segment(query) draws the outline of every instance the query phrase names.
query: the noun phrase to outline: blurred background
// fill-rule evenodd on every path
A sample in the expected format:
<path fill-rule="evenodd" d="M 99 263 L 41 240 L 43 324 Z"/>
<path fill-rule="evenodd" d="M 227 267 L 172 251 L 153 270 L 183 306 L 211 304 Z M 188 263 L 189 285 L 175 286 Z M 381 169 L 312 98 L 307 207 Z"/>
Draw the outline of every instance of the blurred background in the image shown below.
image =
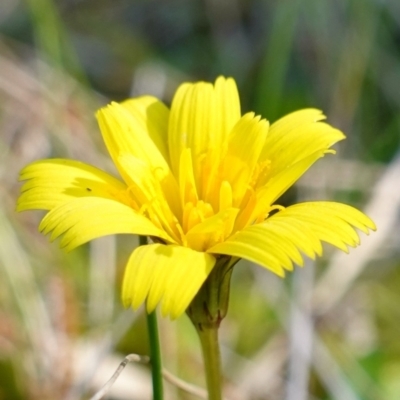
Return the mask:
<path fill-rule="evenodd" d="M 362 246 L 345 255 L 326 247 L 325 256 L 281 280 L 259 267 L 243 262 L 234 267 L 229 315 L 222 324 L 221 335 L 226 397 L 232 400 L 400 400 L 400 249 L 399 245 L 400 175 L 400 2 L 396 0 L 343 0 L 339 2 L 304 0 L 162 0 L 0 0 L 0 399 L 86 400 L 102 386 L 128 353 L 149 354 L 143 311 L 124 310 L 119 302 L 120 286 L 125 262 L 138 240 L 132 236 L 106 237 L 66 254 L 36 231 L 43 212 L 14 213 L 20 168 L 36 159 L 54 157 L 78 159 L 112 171 L 93 113 L 107 102 L 147 93 L 155 95 L 169 104 L 177 86 L 183 81 L 212 80 L 221 74 L 236 78 L 244 112 L 253 110 L 272 121 L 298 108 L 315 107 L 324 110 L 329 122 L 344 131 L 348 139 L 336 146 L 337 154 L 320 160 L 279 203 L 286 205 L 303 200 L 338 200 L 363 209 L 377 224 L 378 232 L 362 239 Z M 185 315 L 175 322 L 159 319 L 165 368 L 186 381 L 204 387 L 201 357 L 196 335 Z M 107 399 L 151 399 L 149 367 L 130 363 L 110 392 Z M 167 399 L 198 399 L 166 382 Z"/>

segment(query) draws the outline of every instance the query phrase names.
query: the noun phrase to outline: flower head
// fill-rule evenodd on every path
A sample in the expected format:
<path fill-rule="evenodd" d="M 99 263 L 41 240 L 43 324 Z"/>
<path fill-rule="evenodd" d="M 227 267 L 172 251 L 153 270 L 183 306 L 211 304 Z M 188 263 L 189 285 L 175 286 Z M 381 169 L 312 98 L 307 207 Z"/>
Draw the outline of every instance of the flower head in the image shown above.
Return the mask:
<path fill-rule="evenodd" d="M 333 202 L 307 202 L 285 208 L 276 204 L 277 199 L 319 158 L 332 151 L 330 147 L 345 137 L 342 133 L 322 121 L 325 117 L 320 111 L 313 109 L 300 110 L 284 117 L 271 125 L 264 119 L 251 113 L 241 115 L 239 98 L 234 79 L 219 77 L 214 84 L 201 82 L 194 84 L 186 83 L 180 86 L 169 109 L 154 97 L 146 96 L 108 105 L 98 111 L 97 116 L 104 141 L 123 180 L 118 179 L 92 166 L 73 160 L 51 159 L 34 162 L 21 170 L 21 180 L 25 180 L 17 207 L 19 211 L 30 209 L 48 210 L 39 227 L 44 234 L 51 233 L 51 241 L 62 235 L 61 246 L 70 250 L 88 241 L 108 234 L 125 233 L 151 236 L 154 243 L 134 249 L 127 265 L 122 290 L 123 304 L 136 308 L 146 301 L 148 312 L 161 303 L 163 314 L 175 318 L 184 312 L 222 255 L 250 260 L 280 276 L 294 264 L 303 265 L 303 254 L 312 258 L 322 254 L 321 240 L 346 251 L 360 243 L 354 227 L 367 233 L 375 227 L 373 222 L 361 212 L 347 205 Z"/>

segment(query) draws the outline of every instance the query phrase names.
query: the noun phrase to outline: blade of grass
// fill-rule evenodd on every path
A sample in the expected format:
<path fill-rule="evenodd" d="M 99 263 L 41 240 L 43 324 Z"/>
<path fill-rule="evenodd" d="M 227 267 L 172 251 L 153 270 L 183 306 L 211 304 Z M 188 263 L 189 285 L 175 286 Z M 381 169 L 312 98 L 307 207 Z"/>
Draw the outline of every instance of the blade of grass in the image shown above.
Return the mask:
<path fill-rule="evenodd" d="M 273 121 L 278 117 L 283 96 L 283 91 L 285 79 L 288 67 L 296 30 L 300 3 L 298 0 L 292 1 L 287 0 L 278 2 L 273 13 L 273 22 L 272 27 L 268 34 L 269 39 L 265 41 L 266 45 L 266 50 L 265 55 L 261 63 L 259 76 L 255 86 L 256 91 L 254 105 L 255 111 Z"/>
<path fill-rule="evenodd" d="M 81 66 L 76 53 L 72 45 L 67 32 L 61 19 L 55 4 L 52 0 L 26 0 L 29 9 L 32 17 L 32 21 L 36 38 L 37 46 L 46 57 L 57 67 L 66 70 L 82 83 L 87 84 L 85 74 Z"/>

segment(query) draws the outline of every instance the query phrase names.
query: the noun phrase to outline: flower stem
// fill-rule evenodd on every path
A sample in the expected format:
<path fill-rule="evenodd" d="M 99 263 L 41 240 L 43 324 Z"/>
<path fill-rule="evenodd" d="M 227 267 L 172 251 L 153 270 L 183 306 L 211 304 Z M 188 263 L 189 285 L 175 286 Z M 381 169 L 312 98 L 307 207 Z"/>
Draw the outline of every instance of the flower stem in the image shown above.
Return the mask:
<path fill-rule="evenodd" d="M 151 312 L 153 313 L 147 314 L 146 312 L 147 321 L 148 335 L 150 347 L 150 358 L 152 374 L 153 400 L 163 400 L 163 389 L 162 366 L 159 337 L 158 332 L 157 316 L 156 311 Z M 147 245 L 147 237 L 139 236 L 139 245 Z"/>
<path fill-rule="evenodd" d="M 198 327 L 197 331 L 200 339 L 206 375 L 206 381 L 209 399 L 210 400 L 222 400 L 221 373 L 221 367 L 219 346 L 218 339 L 218 328 L 215 324 L 214 326 L 206 326 L 202 328 Z"/>
<path fill-rule="evenodd" d="M 200 339 L 204 363 L 209 400 L 222 400 L 222 380 L 220 355 L 218 339 L 218 331 L 221 321 L 226 315 L 228 309 L 229 299 L 230 280 L 233 266 L 239 259 L 226 256 L 219 258 L 214 268 L 192 301 L 186 312 L 193 324 L 198 334 Z"/>
<path fill-rule="evenodd" d="M 147 314 L 147 323 L 150 346 L 150 356 L 152 375 L 153 397 L 154 400 L 163 400 L 163 389 L 162 370 L 162 366 L 159 340 L 158 331 L 157 316 L 156 311 L 152 311 L 154 312 Z"/>

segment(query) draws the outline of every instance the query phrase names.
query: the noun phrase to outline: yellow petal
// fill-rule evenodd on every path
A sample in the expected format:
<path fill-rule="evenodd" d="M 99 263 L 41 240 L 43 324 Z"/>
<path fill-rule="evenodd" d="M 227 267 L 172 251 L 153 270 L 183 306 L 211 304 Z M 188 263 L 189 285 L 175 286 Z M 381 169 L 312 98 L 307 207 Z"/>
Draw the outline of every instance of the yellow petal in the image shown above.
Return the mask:
<path fill-rule="evenodd" d="M 115 164 L 128 185 L 131 183 L 131 176 L 118 161 L 121 154 L 131 156 L 141 160 L 156 174 L 160 184 L 167 196 L 171 196 L 171 204 L 179 204 L 179 192 L 177 183 L 163 154 L 167 153 L 165 147 L 160 149 L 156 142 L 160 143 L 164 139 L 165 133 L 157 132 L 157 129 L 166 129 L 165 113 L 159 103 L 149 103 L 148 97 L 144 97 L 129 101 L 125 104 L 112 103 L 106 107 L 99 110 L 96 114 L 103 137 L 109 152 Z M 143 114 L 143 108 L 152 114 L 147 116 L 154 118 L 154 113 L 161 121 L 161 123 L 147 121 L 141 117 Z"/>
<path fill-rule="evenodd" d="M 156 124 L 152 124 L 152 134 L 151 136 L 148 127 L 150 122 L 143 118 L 144 110 L 149 109 L 148 97 L 129 100 L 125 103 L 119 104 L 114 102 L 100 109 L 96 114 L 103 137 L 110 154 L 116 164 L 118 156 L 122 153 L 129 154 L 141 159 L 152 166 L 167 169 L 167 162 L 155 144 L 151 137 L 158 136 L 157 141 L 161 141 L 164 134 L 160 132 L 154 133 Z M 167 121 L 162 122 L 161 126 L 165 126 Z M 159 115 L 162 120 L 164 112 Z"/>
<path fill-rule="evenodd" d="M 228 208 L 231 208 L 233 204 L 233 193 L 231 184 L 228 181 L 224 180 L 221 184 L 220 188 L 219 199 L 219 210 L 222 211 Z"/>
<path fill-rule="evenodd" d="M 241 115 L 240 102 L 239 95 L 235 81 L 231 78 L 225 78 L 221 76 L 216 79 L 215 85 L 215 89 L 217 101 L 216 102 L 221 113 L 220 117 L 220 129 L 224 132 L 224 136 L 228 135 L 237 121 Z"/>
<path fill-rule="evenodd" d="M 161 184 L 155 175 L 145 162 L 128 154 L 122 154 L 118 159 L 119 163 L 129 175 L 132 183 L 129 187 L 129 192 L 142 209 L 146 211 L 149 217 L 155 224 L 179 241 L 180 235 L 177 229 L 178 221 L 175 215 L 181 215 L 180 206 L 179 193 L 173 192 L 174 188 L 170 188 L 168 192 L 163 191 Z M 170 209 L 170 204 L 174 209 L 175 213 Z M 175 203 L 171 198 L 175 198 Z M 168 202 L 168 194 L 170 198 Z"/>
<path fill-rule="evenodd" d="M 317 110 L 302 110 L 291 114 L 271 125 L 267 138 L 260 156 L 259 162 L 269 161 L 270 167 L 268 174 L 264 175 L 257 183 L 257 187 L 262 186 L 271 178 L 279 174 L 284 170 L 318 152 L 324 153 L 335 143 L 345 138 L 343 133 L 327 124 L 319 121 L 325 117 Z"/>
<path fill-rule="evenodd" d="M 255 118 L 254 113 L 247 113 L 237 122 L 228 138 L 228 148 L 226 156 L 223 161 L 223 171 L 222 173 L 223 179 L 228 181 L 233 189 L 233 202 L 234 206 L 239 206 L 246 191 L 255 166 L 259 158 L 260 153 L 265 142 L 268 132 L 269 124 L 266 120 L 262 120 L 259 116 Z"/>
<path fill-rule="evenodd" d="M 374 223 L 360 211 L 350 206 L 344 204 L 332 202 L 308 202 L 294 205 L 281 211 L 269 218 L 260 225 L 276 224 L 280 224 L 283 219 L 294 221 L 300 226 L 311 230 L 319 240 L 329 243 L 346 252 L 348 251 L 347 246 L 356 247 L 359 243 L 359 237 L 353 226 L 367 233 L 371 230 L 376 229 Z"/>
<path fill-rule="evenodd" d="M 256 191 L 257 201 L 250 219 L 250 221 L 253 221 L 260 217 L 264 216 L 274 202 L 290 187 L 320 158 L 324 156 L 324 150 L 320 150 L 299 161 L 287 168 L 282 170 L 278 173 L 270 178 L 265 185 Z"/>
<path fill-rule="evenodd" d="M 169 110 L 163 103 L 154 97 L 150 96 L 143 96 L 138 98 L 128 99 L 120 104 L 128 111 L 141 127 L 143 132 L 147 133 L 163 157 L 168 163 L 169 157 L 167 145 Z"/>
<path fill-rule="evenodd" d="M 125 306 L 131 306 L 136 309 L 147 300 L 147 311 L 152 312 L 160 301 L 163 316 L 169 315 L 173 320 L 181 315 L 186 309 L 215 265 L 215 259 L 212 255 L 195 251 L 185 247 L 170 245 L 153 244 L 139 247 L 132 253 L 125 270 L 122 291 L 122 301 Z"/>
<path fill-rule="evenodd" d="M 180 158 L 179 183 L 181 200 L 182 206 L 190 202 L 192 203 L 196 203 L 198 199 L 197 189 L 193 173 L 193 167 L 191 153 L 190 149 L 186 149 L 182 151 Z"/>
<path fill-rule="evenodd" d="M 287 208 L 282 212 L 289 212 L 293 215 L 298 215 L 300 219 L 309 217 L 315 219 L 315 221 L 326 219 L 328 223 L 332 218 L 332 224 L 336 217 L 338 218 L 347 224 L 353 226 L 367 234 L 369 234 L 369 230 L 377 230 L 375 223 L 367 216 L 356 208 L 342 203 L 322 201 L 316 202 L 309 202 L 296 204 Z M 276 217 L 280 214 L 278 213 Z"/>
<path fill-rule="evenodd" d="M 187 148 L 191 149 L 193 162 L 194 174 L 197 184 L 201 182 L 202 172 L 202 165 L 206 156 L 214 157 L 214 161 L 217 165 L 221 150 L 229 133 L 240 117 L 240 104 L 235 81 L 230 78 L 226 79 L 221 77 L 216 80 L 215 85 L 209 83 L 201 82 L 194 84 L 184 84 L 179 87 L 172 103 L 169 124 L 169 148 L 172 168 L 175 176 L 179 176 L 180 157 L 183 150 Z M 202 188 L 198 186 L 198 191 L 202 195 Z"/>
<path fill-rule="evenodd" d="M 313 208 L 316 203 L 319 207 L 323 207 L 325 213 L 330 213 L 338 216 L 345 221 L 367 234 L 368 234 L 370 229 L 374 231 L 377 229 L 375 223 L 368 217 L 363 213 L 355 208 L 345 204 L 333 202 L 313 202 L 307 203 L 300 204 L 301 208 L 306 207 Z M 310 206 L 306 206 L 307 204 L 311 204 Z M 292 206 L 292 208 L 296 208 L 296 206 Z M 318 212 L 316 208 L 314 211 Z"/>
<path fill-rule="evenodd" d="M 299 265 L 303 264 L 299 251 L 313 258 L 322 253 L 321 240 L 329 243 L 346 252 L 348 246 L 356 247 L 360 242 L 354 226 L 366 232 L 370 229 L 375 229 L 374 223 L 366 216 L 354 208 L 344 204 L 328 202 L 311 202 L 309 203 L 301 203 L 287 208 L 275 214 L 263 222 L 246 228 L 238 232 L 224 242 L 216 245 L 208 250 L 209 253 L 230 255 L 247 259 L 259 264 L 280 276 L 284 275 L 284 269 L 291 270 L 293 261 Z"/>
<path fill-rule="evenodd" d="M 232 233 L 236 217 L 240 209 L 232 208 L 227 209 L 223 210 L 199 223 L 187 232 L 186 237 L 190 247 L 199 251 L 203 251 L 212 246 L 216 243 L 222 241 Z"/>
<path fill-rule="evenodd" d="M 69 251 L 76 247 L 93 239 L 107 235 L 121 233 L 154 236 L 159 237 L 167 241 L 171 240 L 164 232 L 159 229 L 149 220 L 124 204 L 109 199 L 93 197 L 80 197 L 62 204 L 48 212 L 39 226 L 39 230 L 46 234 L 52 231 L 51 238 L 52 241 L 61 235 L 64 235 L 60 243 L 61 247 Z"/>
<path fill-rule="evenodd" d="M 118 200 L 129 204 L 129 200 L 124 194 L 127 188 L 125 184 L 108 174 L 92 166 L 76 161 L 60 159 L 49 159 L 31 163 L 22 170 L 20 174 L 20 180 L 26 180 L 21 189 L 21 194 L 18 200 L 17 206 L 17 210 L 20 211 L 31 209 L 40 209 L 49 210 L 65 202 L 78 197 L 99 197 Z"/>
<path fill-rule="evenodd" d="M 317 109 L 310 108 L 296 111 L 288 114 L 284 116 L 272 124 L 270 130 L 270 134 L 273 136 L 277 135 L 278 136 L 282 135 L 283 132 L 287 132 L 299 127 L 323 120 L 326 118 L 322 111 Z"/>
<path fill-rule="evenodd" d="M 279 276 L 284 277 L 284 268 L 290 270 L 293 268 L 291 260 L 288 254 L 293 251 L 293 245 L 289 242 L 282 242 L 280 237 L 274 235 L 259 226 L 252 226 L 237 233 L 225 241 L 210 248 L 207 252 L 215 254 L 224 254 L 246 259 L 261 265 Z"/>

